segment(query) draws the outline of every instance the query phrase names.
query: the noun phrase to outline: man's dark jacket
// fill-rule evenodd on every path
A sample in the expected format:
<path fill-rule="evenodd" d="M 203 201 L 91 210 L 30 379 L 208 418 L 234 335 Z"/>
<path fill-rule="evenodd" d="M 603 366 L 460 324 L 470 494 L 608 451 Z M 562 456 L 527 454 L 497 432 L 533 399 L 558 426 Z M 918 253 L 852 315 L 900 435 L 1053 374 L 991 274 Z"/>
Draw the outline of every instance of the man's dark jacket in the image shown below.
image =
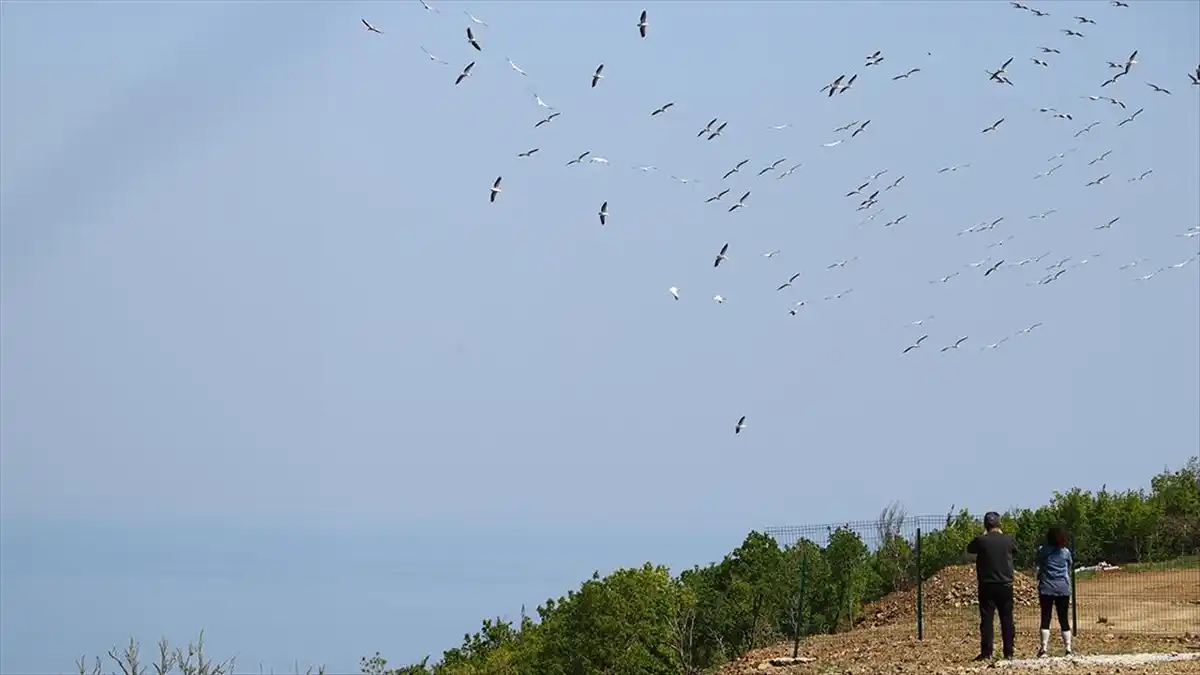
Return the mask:
<path fill-rule="evenodd" d="M 1017 550 L 1016 543 L 1012 535 L 994 531 L 979 535 L 968 544 L 967 552 L 976 555 L 976 575 L 979 584 L 1013 584 L 1014 568 L 1013 557 Z"/>

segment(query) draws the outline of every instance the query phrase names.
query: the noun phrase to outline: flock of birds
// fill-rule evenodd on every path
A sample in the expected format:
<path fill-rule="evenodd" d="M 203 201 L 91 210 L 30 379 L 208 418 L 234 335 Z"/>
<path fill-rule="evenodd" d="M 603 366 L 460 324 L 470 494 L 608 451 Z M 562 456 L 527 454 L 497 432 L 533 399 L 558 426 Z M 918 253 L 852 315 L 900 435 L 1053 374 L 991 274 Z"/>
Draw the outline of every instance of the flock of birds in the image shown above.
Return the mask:
<path fill-rule="evenodd" d="M 864 178 L 862 183 L 844 195 L 857 201 L 856 211 L 865 212 L 860 226 L 873 221 L 885 210 L 879 205 L 885 194 L 900 187 L 905 175 L 879 182 L 889 171 L 883 170 Z M 964 266 L 986 278 L 1005 269 L 1039 265 L 1052 254 L 1048 253 L 1016 259 L 994 254 Z M 1053 284 L 1071 270 L 1087 264 L 1091 259 L 1062 256 L 1042 268 L 1042 272 L 1028 286 Z M 1106 63 L 1112 75 L 1098 85 L 1103 92 L 1134 72 L 1138 55 L 1137 49 L 1124 59 Z M 1119 108 L 1123 117 L 1113 124 L 1118 128 L 1135 122 L 1146 109 L 1140 105 L 1130 113 L 1127 103 L 1113 96 L 1097 94 L 1080 97 Z M 753 190 L 739 190 L 740 196 L 730 204 L 732 189 L 724 186 L 706 199 L 704 203 L 730 202 L 727 211 L 731 213 L 748 207 Z M 859 73 L 840 74 L 816 92 L 828 97 L 843 96 L 855 87 Z M 486 50 L 477 28 L 487 28 L 487 22 L 464 10 L 471 25 L 465 27 L 464 42 L 477 56 Z M 756 172 L 757 178 L 773 174 L 776 180 L 783 180 L 801 168 L 801 163 L 789 164 L 786 157 L 766 164 Z M 833 133 L 849 135 L 821 145 L 832 148 L 867 131 L 871 119 L 853 121 L 835 128 Z M 1014 87 L 1012 68 L 1015 57 L 1008 57 L 994 70 L 984 70 L 989 83 Z M 1180 270 L 1200 257 L 1200 252 L 1194 252 L 1178 261 L 1160 266 L 1133 279 L 1142 283 L 1170 270 Z M 730 121 L 715 117 L 696 132 L 696 138 L 711 142 L 723 136 Z M 1068 39 L 1085 39 L 1084 27 L 1098 23 L 1087 16 L 1075 16 L 1073 27 L 1058 29 Z M 1067 156 L 1078 150 L 1072 149 L 1047 158 L 1052 167 L 1034 175 L 1033 179 L 1047 179 L 1064 166 Z M 548 112 L 533 125 L 534 129 L 551 124 L 562 114 L 533 93 L 534 103 Z M 1011 339 L 1030 333 L 1043 324 L 1036 322 L 979 348 L 983 350 L 997 349 Z M 1041 46 L 1039 55 L 1028 59 L 1036 68 L 1050 68 L 1049 57 L 1063 53 L 1058 48 Z M 644 9 L 630 26 L 643 40 L 651 37 L 649 14 Z M 957 236 L 993 231 L 1005 220 L 1004 216 L 960 230 Z M 607 166 L 610 160 L 585 151 L 566 162 L 567 167 L 588 162 Z M 453 86 L 463 86 L 472 76 L 477 61 L 471 59 L 453 79 Z M 505 189 L 503 174 L 494 179 L 488 193 L 489 202 L 496 203 Z M 921 349 L 930 335 L 923 332 L 899 350 L 902 355 Z M 711 263 L 716 269 L 729 259 L 730 242 L 726 242 L 718 247 Z M 747 157 L 725 171 L 718 182 L 724 182 L 747 168 L 751 161 Z M 960 350 L 971 338 L 963 334 L 940 348 L 941 352 Z M 1052 14 L 1019 2 L 1010 2 L 1013 9 L 1049 18 Z M 864 69 L 881 65 L 886 57 L 879 49 L 865 57 Z M 1147 80 L 1145 94 L 1171 96 L 1172 90 Z M 1114 174 L 1106 171 L 1083 184 L 1085 188 L 1102 187 Z M 603 62 L 590 73 L 590 87 L 597 88 L 605 78 Z M 1006 118 L 1001 117 L 979 130 L 981 134 L 999 134 Z M 609 223 L 609 201 L 602 202 L 595 214 L 602 227 Z M 1070 113 L 1043 106 L 1037 112 L 1072 122 Z M 912 67 L 891 77 L 893 81 L 907 80 L 923 72 L 920 67 Z M 651 117 L 668 114 L 676 105 L 672 100 L 648 112 Z M 1200 243 L 1200 224 L 1176 235 Z M 929 281 L 930 284 L 945 284 L 962 274 L 962 269 Z M 1103 122 L 1092 121 L 1074 133 L 1073 138 L 1081 138 Z M 776 292 L 790 288 L 802 276 L 798 272 L 776 287 Z M 1200 87 L 1200 65 L 1187 74 L 1191 86 Z M 1088 168 L 1104 162 L 1113 151 L 1108 150 L 1087 161 Z M 1143 181 L 1153 175 L 1153 168 L 1126 179 L 1129 183 Z M 1111 229 L 1121 221 L 1119 216 L 1094 226 L 1098 230 Z M 420 46 L 427 59 L 443 66 L 451 64 Z M 897 226 L 907 218 L 906 213 L 884 222 L 885 229 Z M 936 173 L 955 172 L 969 168 L 970 164 L 941 167 Z M 1144 265 L 1148 261 L 1143 258 L 1120 265 L 1122 271 Z M 418 0 L 425 11 L 441 15 L 441 10 L 426 0 Z M 908 328 L 919 328 L 936 318 L 932 315 L 909 323 Z M 799 300 L 787 310 L 794 316 L 800 313 L 808 302 Z M 1028 216 L 1030 220 L 1044 220 L 1058 211 L 1054 209 Z M 854 290 L 850 288 L 825 297 L 826 301 L 839 300 Z M 541 150 L 537 147 L 518 153 L 517 158 L 530 159 Z M 508 68 L 525 77 L 526 71 L 505 56 Z M 734 425 L 735 435 L 747 429 L 745 414 Z M 385 34 L 363 17 L 362 24 L 369 33 Z M 827 269 L 845 267 L 858 258 L 833 262 Z M 667 292 L 676 301 L 681 299 L 681 290 L 673 285 Z M 1109 0 L 1112 8 L 1130 8 L 1127 2 Z M 781 251 L 777 249 L 760 254 L 766 259 L 775 258 Z M 687 184 L 700 181 L 671 175 L 671 179 Z M 987 248 L 996 249 L 1014 237 L 1010 235 Z M 656 166 L 636 166 L 636 170 L 645 172 L 658 170 Z M 792 125 L 784 124 L 770 127 L 778 132 Z M 722 304 L 726 298 L 717 294 L 712 301 Z"/>

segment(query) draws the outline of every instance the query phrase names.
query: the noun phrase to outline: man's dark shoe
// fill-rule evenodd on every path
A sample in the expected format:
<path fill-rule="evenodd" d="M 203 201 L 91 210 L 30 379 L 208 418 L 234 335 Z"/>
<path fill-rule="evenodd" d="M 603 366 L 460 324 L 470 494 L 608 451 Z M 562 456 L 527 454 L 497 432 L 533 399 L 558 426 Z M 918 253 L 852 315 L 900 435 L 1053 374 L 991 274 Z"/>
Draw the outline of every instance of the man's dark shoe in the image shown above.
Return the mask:
<path fill-rule="evenodd" d="M 974 662 L 991 661 L 992 659 L 992 655 L 982 653 L 973 659 Z"/>

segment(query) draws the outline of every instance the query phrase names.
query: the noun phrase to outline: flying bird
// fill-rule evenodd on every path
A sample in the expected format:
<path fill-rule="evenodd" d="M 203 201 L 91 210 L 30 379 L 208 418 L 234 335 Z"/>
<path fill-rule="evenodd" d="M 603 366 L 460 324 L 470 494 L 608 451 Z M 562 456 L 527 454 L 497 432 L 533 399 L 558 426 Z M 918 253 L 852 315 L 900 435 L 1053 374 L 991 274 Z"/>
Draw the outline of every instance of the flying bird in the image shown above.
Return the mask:
<path fill-rule="evenodd" d="M 744 208 L 745 205 L 744 202 L 748 197 L 751 193 L 748 191 L 740 197 L 737 202 L 730 207 L 727 211 L 732 212 L 740 208 Z"/>
<path fill-rule="evenodd" d="M 902 352 L 902 354 L 919 348 L 920 344 L 930 336 L 927 334 L 923 334 L 912 344 L 907 346 Z"/>
<path fill-rule="evenodd" d="M 730 190 L 730 188 L 725 188 L 715 195 L 705 200 L 705 203 L 708 203 L 721 200 L 725 194 L 727 194 Z"/>
<path fill-rule="evenodd" d="M 570 166 L 574 164 L 579 164 L 590 154 L 590 150 L 582 153 L 576 158 L 569 161 L 565 166 Z"/>
<path fill-rule="evenodd" d="M 1005 78 L 1003 77 L 1007 72 L 1007 68 L 1013 61 L 1014 57 L 1011 57 L 1003 63 L 1000 68 L 995 71 L 989 71 L 989 79 L 996 81 L 1001 81 Z"/>
<path fill-rule="evenodd" d="M 729 243 L 727 241 L 722 247 L 719 252 L 714 261 L 714 268 L 718 267 L 722 260 L 728 260 L 727 255 L 727 251 L 729 247 Z"/>
<path fill-rule="evenodd" d="M 425 48 L 421 45 L 421 49 L 430 60 L 444 65 L 449 65 L 447 62 L 439 58 L 430 52 Z"/>
<path fill-rule="evenodd" d="M 784 178 L 794 173 L 803 164 L 797 163 L 786 170 L 780 174 L 776 179 L 779 180 Z"/>
<path fill-rule="evenodd" d="M 468 11 L 464 10 L 464 14 L 466 14 L 473 23 L 486 27 L 489 25 L 484 21 L 480 20 Z"/>
<path fill-rule="evenodd" d="M 1009 336 L 1006 336 L 995 342 L 987 345 L 982 348 L 981 351 L 996 349 L 1009 340 Z"/>
<path fill-rule="evenodd" d="M 997 130 L 1000 125 L 1006 118 L 1001 118 L 988 127 L 983 129 L 981 133 L 985 133 Z"/>
<path fill-rule="evenodd" d="M 496 178 L 491 188 L 490 197 L 490 202 L 495 202 L 497 196 L 502 192 L 502 188 L 500 187 L 502 179 L 502 176 Z"/>
<path fill-rule="evenodd" d="M 669 292 L 675 300 L 679 300 L 679 291 L 677 287 L 672 286 L 668 290 Z"/>
<path fill-rule="evenodd" d="M 745 165 L 751 161 L 747 158 L 739 162 L 723 176 L 722 180 L 726 179 L 730 176 L 739 171 Z"/>
<path fill-rule="evenodd" d="M 383 32 L 377 29 L 373 26 L 364 18 L 360 20 L 369 33 L 370 32 L 383 35 Z"/>
<path fill-rule="evenodd" d="M 601 225 L 606 225 L 608 215 L 608 202 L 606 201 L 602 203 L 602 204 L 598 213 Z"/>
<path fill-rule="evenodd" d="M 593 74 L 591 80 L 591 87 L 595 87 L 600 80 L 604 78 L 602 72 L 604 68 L 604 64 L 602 62 L 596 69 Z"/>
<path fill-rule="evenodd" d="M 669 102 L 653 111 L 650 116 L 656 116 L 660 114 L 664 113 L 670 108 L 676 104 L 673 102 Z"/>
<path fill-rule="evenodd" d="M 532 155 L 538 152 L 540 148 L 535 148 L 519 153 L 518 156 L 519 158 L 523 158 L 532 157 Z"/>
<path fill-rule="evenodd" d="M 984 274 L 985 277 L 989 275 L 999 269 L 1004 262 L 1003 258 L 997 262 L 990 267 Z"/>
<path fill-rule="evenodd" d="M 1139 108 L 1139 109 L 1116 125 L 1119 127 L 1125 124 L 1131 122 L 1142 112 L 1143 112 L 1144 108 Z"/>
<path fill-rule="evenodd" d="M 1168 90 L 1152 83 L 1147 82 L 1146 84 L 1152 88 L 1155 92 L 1162 93 L 1169 95 L 1172 93 Z"/>
<path fill-rule="evenodd" d="M 545 124 L 552 122 L 556 117 L 562 114 L 559 112 L 553 112 L 548 116 L 535 124 L 535 128 L 539 127 Z"/>
<path fill-rule="evenodd" d="M 840 85 L 845 76 L 846 75 L 842 74 L 833 81 L 822 88 L 818 93 L 822 93 L 829 89 L 829 96 L 832 96 Z"/>
<path fill-rule="evenodd" d="M 914 74 L 922 70 L 919 68 L 912 68 L 906 72 L 893 77 L 892 80 L 895 81 L 908 78 Z"/>
<path fill-rule="evenodd" d="M 787 288 L 792 286 L 794 282 L 802 273 L 796 273 L 791 276 L 786 282 L 777 287 L 776 291 L 781 291 Z"/>
<path fill-rule="evenodd" d="M 520 74 L 527 77 L 527 73 L 511 60 L 507 57 L 505 57 L 507 62 L 511 69 Z"/>
<path fill-rule="evenodd" d="M 735 427 L 735 434 L 740 434 L 741 431 L 746 428 L 745 419 L 746 421 L 746 415 L 742 415 L 738 421 Z"/>
<path fill-rule="evenodd" d="M 482 51 L 481 44 L 474 35 L 472 29 L 469 27 L 467 27 L 466 32 L 467 38 L 469 43 L 478 51 Z"/>
<path fill-rule="evenodd" d="M 786 158 L 781 158 L 770 165 L 762 169 L 758 174 L 760 176 L 775 169 L 781 164 L 786 161 Z"/>
<path fill-rule="evenodd" d="M 866 120 L 851 134 L 851 138 L 852 138 L 863 132 L 868 125 L 870 124 L 871 120 Z"/>
<path fill-rule="evenodd" d="M 953 349 L 958 349 L 960 345 L 968 339 L 967 335 L 959 338 L 956 342 L 951 345 L 944 346 L 940 351 L 944 352 Z"/>
<path fill-rule="evenodd" d="M 728 122 L 723 122 L 714 130 L 712 130 L 707 139 L 710 141 L 719 136 L 722 135 L 723 129 L 727 126 Z"/>
<path fill-rule="evenodd" d="M 474 60 L 473 62 L 469 63 L 455 80 L 455 84 L 456 86 L 471 75 L 471 72 L 475 64 Z"/>
<path fill-rule="evenodd" d="M 648 23 L 648 15 L 647 10 L 643 9 L 641 13 L 637 26 L 640 35 L 643 39 L 647 37 Z"/>
<path fill-rule="evenodd" d="M 1104 175 L 1092 181 L 1088 182 L 1085 186 L 1099 185 L 1103 183 L 1106 179 L 1110 177 L 1111 174 L 1104 174 Z"/>

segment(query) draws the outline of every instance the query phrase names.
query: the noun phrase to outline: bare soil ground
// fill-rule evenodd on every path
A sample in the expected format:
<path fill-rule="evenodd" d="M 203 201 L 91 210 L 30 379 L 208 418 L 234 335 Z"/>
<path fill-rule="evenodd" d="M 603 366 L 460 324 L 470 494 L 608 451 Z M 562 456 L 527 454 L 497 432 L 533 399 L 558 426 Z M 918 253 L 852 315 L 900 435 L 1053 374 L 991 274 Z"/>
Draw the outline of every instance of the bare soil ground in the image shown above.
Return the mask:
<path fill-rule="evenodd" d="M 978 615 L 974 603 L 973 570 L 964 567 L 947 569 L 925 584 L 926 607 L 925 640 L 916 640 L 913 592 L 901 592 L 877 602 L 862 616 L 858 628 L 846 633 L 807 637 L 801 644 L 800 655 L 815 659 L 809 663 L 780 667 L 770 666 L 769 659 L 792 655 L 791 643 L 758 650 L 723 668 L 720 675 L 743 675 L 766 672 L 781 675 L 875 675 L 885 673 L 943 675 L 981 671 L 990 666 L 970 662 L 978 652 Z M 1200 652 L 1200 569 L 1186 569 L 1135 573 L 1111 573 L 1079 582 L 1079 631 L 1073 644 L 1075 655 Z M 1035 658 L 1038 640 L 1036 588 L 1027 577 L 1015 583 L 1018 600 L 1016 658 Z M 1059 664 L 1052 672 L 1102 675 L 1143 673 L 1200 674 L 1200 661 L 1168 663 L 1104 665 L 1093 663 Z M 1050 655 L 1063 653 L 1057 630 L 1052 633 Z"/>
<path fill-rule="evenodd" d="M 1078 613 L 1080 628 L 1093 625 L 1112 631 L 1147 632 L 1200 633 L 1200 568 L 1146 572 L 1108 572 L 1079 582 Z"/>

